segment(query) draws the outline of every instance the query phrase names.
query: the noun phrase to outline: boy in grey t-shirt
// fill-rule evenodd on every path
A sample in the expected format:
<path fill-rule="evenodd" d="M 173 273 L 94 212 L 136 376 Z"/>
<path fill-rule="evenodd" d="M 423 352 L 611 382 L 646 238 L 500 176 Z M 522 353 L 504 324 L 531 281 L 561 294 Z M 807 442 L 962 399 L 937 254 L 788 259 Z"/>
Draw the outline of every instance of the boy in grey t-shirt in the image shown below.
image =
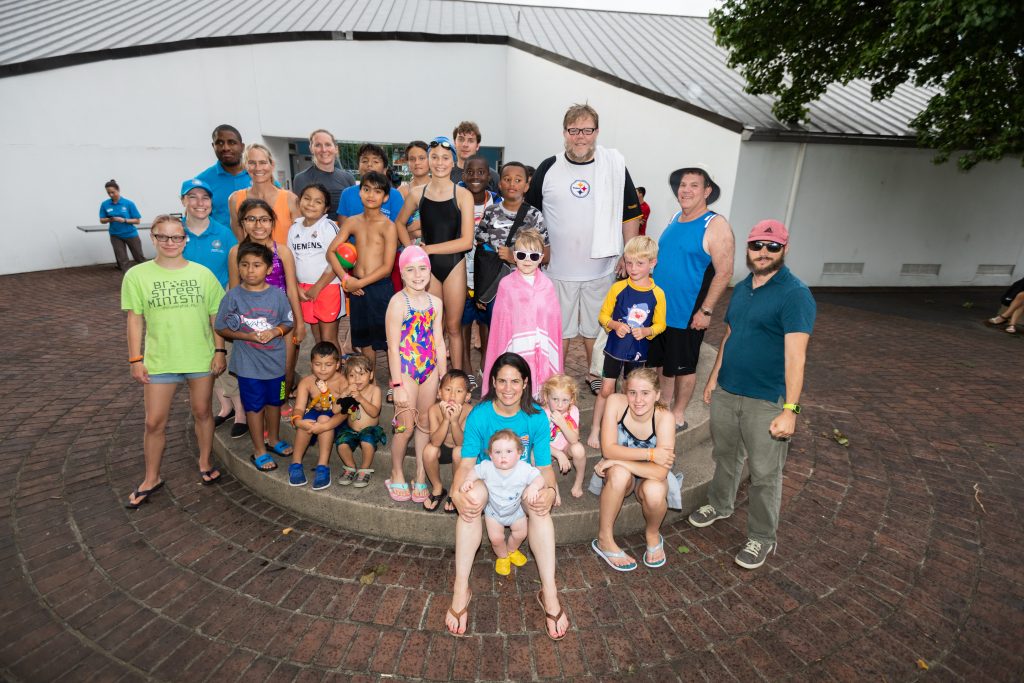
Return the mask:
<path fill-rule="evenodd" d="M 512 565 L 523 566 L 528 560 L 518 549 L 527 534 L 527 520 L 522 505 L 523 499 L 532 504 L 544 487 L 544 480 L 539 470 L 521 458 L 525 449 L 518 436 L 510 428 L 497 431 L 491 438 L 488 447 L 488 459 L 480 461 L 467 476 L 461 490 L 468 493 L 476 479 L 483 481 L 488 490 L 488 498 L 484 513 L 489 540 L 496 555 L 495 571 L 500 575 L 510 575 Z M 506 542 L 504 527 L 510 527 L 510 534 Z"/>
<path fill-rule="evenodd" d="M 237 249 L 238 272 L 242 283 L 227 292 L 221 302 L 215 321 L 216 333 L 235 343 L 228 370 L 237 377 L 240 397 L 245 411 L 255 453 L 249 458 L 260 471 L 272 471 L 278 467 L 267 452 L 263 437 L 265 423 L 271 450 L 279 455 L 292 455 L 291 445 L 279 438 L 280 408 L 286 398 L 285 379 L 286 351 L 284 338 L 294 327 L 290 304 L 283 290 L 265 283 L 272 264 L 273 254 L 266 246 L 245 240 Z"/>

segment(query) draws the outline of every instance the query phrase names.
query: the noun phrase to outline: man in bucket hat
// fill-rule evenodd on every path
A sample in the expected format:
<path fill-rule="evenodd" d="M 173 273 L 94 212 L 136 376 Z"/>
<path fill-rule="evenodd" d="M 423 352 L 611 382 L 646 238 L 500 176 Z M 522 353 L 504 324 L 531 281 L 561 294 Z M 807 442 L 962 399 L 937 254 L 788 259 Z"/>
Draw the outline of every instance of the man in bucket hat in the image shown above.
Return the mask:
<path fill-rule="evenodd" d="M 658 262 L 653 272 L 654 281 L 665 291 L 667 304 L 666 331 L 652 341 L 647 365 L 661 369 L 662 400 L 671 405 L 678 433 L 687 428 L 685 410 L 694 390 L 700 348 L 717 302 L 728 286 L 733 272 L 735 245 L 731 227 L 724 217 L 707 208 L 722 194 L 705 165 L 697 164 L 673 171 L 669 180 L 681 210 L 674 216 L 660 236 Z"/>
<path fill-rule="evenodd" d="M 783 264 L 789 241 L 788 229 L 779 221 L 765 219 L 754 226 L 747 238 L 746 259 L 751 274 L 735 286 L 725 317 L 726 331 L 702 398 L 711 405 L 711 427 L 715 472 L 708 491 L 708 503 L 689 515 L 689 522 L 696 527 L 707 527 L 717 520 L 731 516 L 745 456 L 749 462 L 750 477 L 747 542 L 734 559 L 739 566 L 752 570 L 761 566 L 775 546 L 782 487 L 782 477 L 790 439 L 795 430 L 804 373 L 806 352 L 817 309 L 809 289 Z"/>

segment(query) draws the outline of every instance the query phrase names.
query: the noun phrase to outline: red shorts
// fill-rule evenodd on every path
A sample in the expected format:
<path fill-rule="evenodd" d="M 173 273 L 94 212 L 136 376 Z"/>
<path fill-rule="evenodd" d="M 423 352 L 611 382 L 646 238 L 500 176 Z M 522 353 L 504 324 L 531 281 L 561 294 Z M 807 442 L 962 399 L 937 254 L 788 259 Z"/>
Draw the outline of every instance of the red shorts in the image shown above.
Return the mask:
<path fill-rule="evenodd" d="M 333 322 L 339 319 L 341 311 L 341 295 L 340 284 L 328 284 L 321 291 L 318 297 L 311 302 L 301 301 L 301 307 L 303 317 L 306 323 L 327 322 Z M 304 291 L 311 289 L 314 285 L 299 283 L 299 287 Z"/>

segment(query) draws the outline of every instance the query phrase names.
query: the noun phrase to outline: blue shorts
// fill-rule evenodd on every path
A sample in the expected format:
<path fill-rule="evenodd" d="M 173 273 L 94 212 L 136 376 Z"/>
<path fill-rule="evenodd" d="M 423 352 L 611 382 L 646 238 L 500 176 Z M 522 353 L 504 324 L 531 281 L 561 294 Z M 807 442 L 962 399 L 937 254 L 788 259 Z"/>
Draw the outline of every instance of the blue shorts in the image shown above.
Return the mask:
<path fill-rule="evenodd" d="M 301 419 L 315 422 L 322 416 L 333 418 L 336 414 L 329 410 L 325 411 L 316 409 L 312 409 L 303 414 Z"/>
<path fill-rule="evenodd" d="M 279 407 L 284 404 L 287 394 L 284 376 L 274 379 L 255 379 L 238 376 L 239 396 L 246 412 L 258 412 L 267 406 Z"/>
<path fill-rule="evenodd" d="M 481 325 L 489 326 L 491 323 L 493 303 L 487 306 L 486 310 L 480 310 L 476 305 L 472 297 L 467 297 L 462 317 L 461 324 L 465 326 L 471 325 L 475 322 Z"/>
<path fill-rule="evenodd" d="M 169 373 L 153 374 L 149 375 L 150 383 L 157 384 L 173 384 L 182 383 L 190 380 L 199 379 L 211 376 L 210 370 L 205 372 L 187 373 Z"/>

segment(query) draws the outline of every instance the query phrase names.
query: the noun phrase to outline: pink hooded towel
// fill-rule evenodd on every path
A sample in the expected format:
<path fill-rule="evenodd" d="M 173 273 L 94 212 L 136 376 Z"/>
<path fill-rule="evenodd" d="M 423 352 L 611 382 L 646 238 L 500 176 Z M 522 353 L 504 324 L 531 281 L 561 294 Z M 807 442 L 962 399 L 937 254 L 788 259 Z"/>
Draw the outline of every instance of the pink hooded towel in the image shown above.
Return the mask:
<path fill-rule="evenodd" d="M 490 370 L 498 356 L 507 352 L 517 353 L 527 361 L 532 375 L 532 396 L 536 398 L 543 382 L 551 376 L 563 372 L 561 312 L 554 283 L 538 269 L 531 284 L 517 270 L 503 278 L 499 284 L 494 304 L 483 373 L 483 392 L 488 392 Z"/>

